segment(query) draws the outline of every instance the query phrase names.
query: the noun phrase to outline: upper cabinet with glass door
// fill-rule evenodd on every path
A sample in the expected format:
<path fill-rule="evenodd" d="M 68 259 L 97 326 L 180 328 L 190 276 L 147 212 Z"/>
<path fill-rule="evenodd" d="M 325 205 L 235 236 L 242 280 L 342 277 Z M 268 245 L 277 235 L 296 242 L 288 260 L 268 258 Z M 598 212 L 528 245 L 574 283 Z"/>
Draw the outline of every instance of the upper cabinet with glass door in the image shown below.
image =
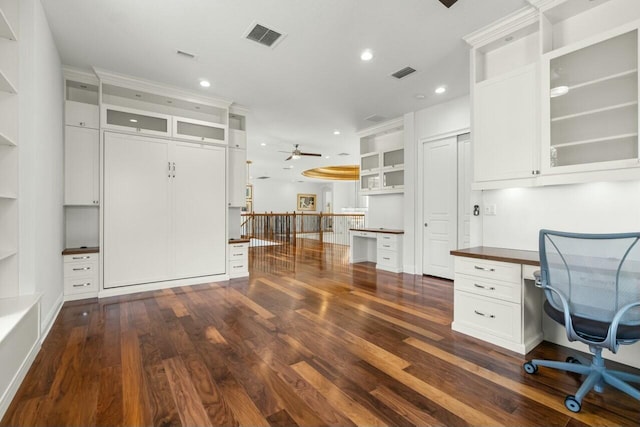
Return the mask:
<path fill-rule="evenodd" d="M 543 90 L 546 94 L 544 117 L 542 164 L 543 173 L 554 173 L 638 167 L 638 27 L 636 23 L 624 26 L 561 48 L 544 55 L 543 60 Z"/>

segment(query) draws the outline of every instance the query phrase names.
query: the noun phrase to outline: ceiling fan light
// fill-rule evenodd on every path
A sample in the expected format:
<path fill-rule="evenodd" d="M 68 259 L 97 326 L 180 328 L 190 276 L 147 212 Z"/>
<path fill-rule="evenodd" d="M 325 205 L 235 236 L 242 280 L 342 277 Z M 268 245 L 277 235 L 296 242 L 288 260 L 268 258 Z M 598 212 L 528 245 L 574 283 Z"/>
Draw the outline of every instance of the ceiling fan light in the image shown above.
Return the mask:
<path fill-rule="evenodd" d="M 298 154 L 295 154 L 295 153 L 291 155 L 291 159 L 296 160 L 301 158 L 302 157 Z"/>

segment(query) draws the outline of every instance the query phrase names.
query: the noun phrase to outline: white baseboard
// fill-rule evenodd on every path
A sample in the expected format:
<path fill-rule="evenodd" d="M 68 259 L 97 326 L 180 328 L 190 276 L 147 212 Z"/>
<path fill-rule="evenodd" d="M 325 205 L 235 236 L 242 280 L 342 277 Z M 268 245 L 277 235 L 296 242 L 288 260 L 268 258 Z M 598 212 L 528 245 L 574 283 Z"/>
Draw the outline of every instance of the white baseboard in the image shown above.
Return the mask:
<path fill-rule="evenodd" d="M 175 287 L 209 283 L 212 282 L 219 282 L 229 280 L 229 274 L 220 274 L 222 275 L 204 276 L 192 278 L 167 281 L 142 284 L 138 285 L 133 285 L 104 289 L 99 292 L 98 297 L 101 298 L 124 295 L 141 292 L 165 289 Z"/>
<path fill-rule="evenodd" d="M 40 343 L 44 342 L 57 318 L 63 305 L 64 301 L 64 295 L 65 294 L 61 293 L 56 301 L 54 305 L 48 314 L 42 318 L 41 324 L 41 328 Z"/>

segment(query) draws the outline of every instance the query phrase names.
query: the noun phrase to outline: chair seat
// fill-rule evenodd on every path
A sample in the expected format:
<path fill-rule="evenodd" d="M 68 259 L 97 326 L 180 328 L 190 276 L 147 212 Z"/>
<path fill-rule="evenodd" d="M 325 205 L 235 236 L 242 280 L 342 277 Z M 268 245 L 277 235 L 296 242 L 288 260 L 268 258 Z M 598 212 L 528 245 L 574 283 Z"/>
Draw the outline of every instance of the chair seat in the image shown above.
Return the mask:
<path fill-rule="evenodd" d="M 572 316 L 573 327 L 577 334 L 585 334 L 590 338 L 604 340 L 607 335 L 610 323 L 602 322 L 573 315 Z M 640 340 L 640 326 L 624 325 L 620 324 L 618 328 L 617 335 L 617 340 Z M 547 300 L 544 304 L 544 311 L 555 321 L 564 325 L 564 313 L 554 308 Z"/>

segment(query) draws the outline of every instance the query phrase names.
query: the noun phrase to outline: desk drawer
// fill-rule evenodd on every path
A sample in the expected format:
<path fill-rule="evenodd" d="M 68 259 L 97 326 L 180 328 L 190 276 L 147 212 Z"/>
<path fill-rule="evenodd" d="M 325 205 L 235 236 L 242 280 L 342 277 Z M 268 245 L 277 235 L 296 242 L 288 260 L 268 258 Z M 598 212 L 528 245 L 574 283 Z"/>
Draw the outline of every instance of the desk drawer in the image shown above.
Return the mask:
<path fill-rule="evenodd" d="M 475 294 L 517 303 L 521 303 L 521 295 L 522 287 L 520 283 L 513 283 L 498 281 L 460 274 L 455 274 L 454 287 L 455 290 L 460 290 Z"/>
<path fill-rule="evenodd" d="M 80 277 L 76 278 L 74 277 L 68 278 L 70 277 L 65 278 L 64 283 L 64 291 L 65 295 L 70 295 L 77 294 L 86 293 L 90 292 L 97 293 L 99 289 L 99 282 L 96 273 L 91 276 Z"/>
<path fill-rule="evenodd" d="M 490 334 L 511 341 L 519 343 L 522 340 L 521 305 L 495 299 L 472 294 L 457 289 L 454 293 L 454 321 L 483 333 Z"/>
<path fill-rule="evenodd" d="M 67 263 L 64 263 L 64 277 L 76 277 L 91 276 L 97 274 L 98 266 L 97 262 L 71 262 Z"/>
<path fill-rule="evenodd" d="M 399 258 L 398 257 L 398 253 L 394 251 L 386 250 L 382 249 L 378 249 L 377 254 L 377 264 L 385 266 L 397 266 Z"/>
<path fill-rule="evenodd" d="M 233 274 L 242 273 L 248 272 L 248 264 L 246 260 L 235 260 L 229 262 L 229 274 Z"/>
<path fill-rule="evenodd" d="M 387 238 L 390 236 L 383 235 L 379 235 L 377 241 L 377 248 L 385 250 L 397 251 L 398 249 L 398 240 L 394 238 Z"/>
<path fill-rule="evenodd" d="M 470 275 L 495 280 L 497 280 L 519 284 L 521 280 L 521 265 L 496 261 L 492 261 L 479 259 L 456 256 L 455 259 L 455 273 Z"/>
<path fill-rule="evenodd" d="M 98 260 L 98 253 L 85 253 L 87 254 L 82 254 L 64 255 L 63 258 L 64 263 L 81 262 L 97 262 Z"/>
<path fill-rule="evenodd" d="M 364 231 L 350 231 L 351 235 L 355 237 L 375 238 L 377 237 L 377 233 Z"/>
<path fill-rule="evenodd" d="M 232 244 L 234 245 L 229 245 L 229 260 L 244 260 L 248 258 L 248 247 L 245 245 L 240 245 Z"/>

